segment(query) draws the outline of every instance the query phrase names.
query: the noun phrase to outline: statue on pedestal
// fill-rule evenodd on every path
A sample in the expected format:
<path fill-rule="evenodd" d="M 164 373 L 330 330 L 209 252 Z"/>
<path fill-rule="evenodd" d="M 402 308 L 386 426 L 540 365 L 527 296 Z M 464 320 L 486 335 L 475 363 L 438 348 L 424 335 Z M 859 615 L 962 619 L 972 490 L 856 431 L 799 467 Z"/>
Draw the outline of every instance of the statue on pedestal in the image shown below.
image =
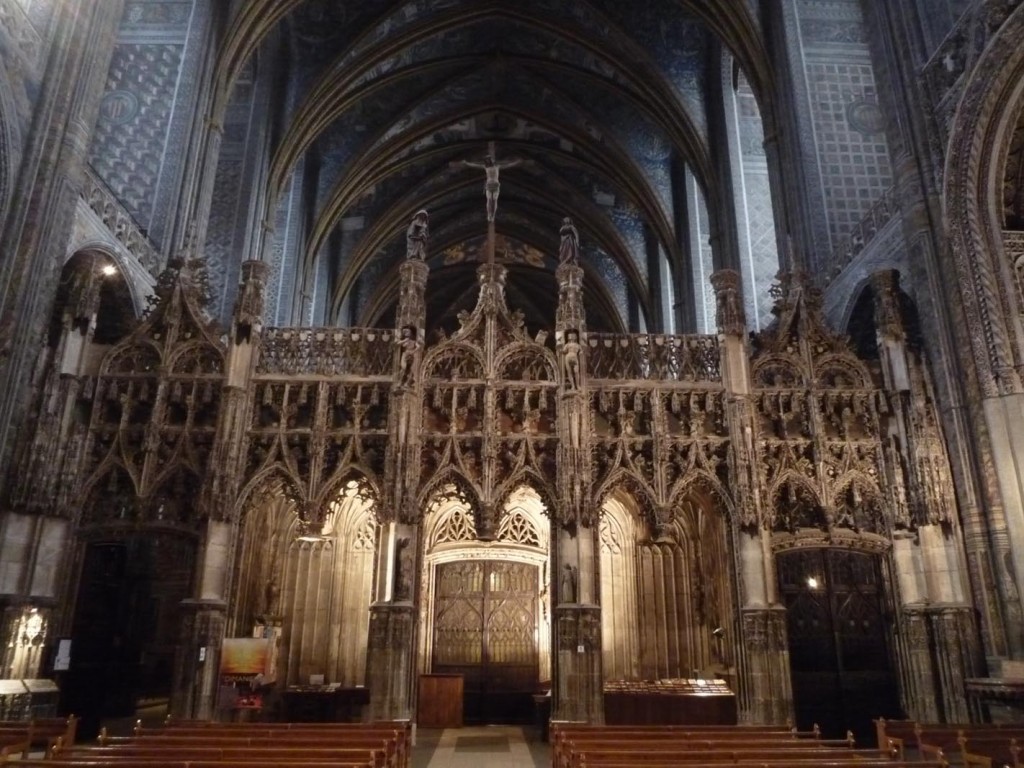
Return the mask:
<path fill-rule="evenodd" d="M 559 259 L 559 264 L 578 264 L 579 256 L 579 234 L 570 217 L 565 217 L 562 221 L 562 225 L 559 231 L 560 236 Z"/>
<path fill-rule="evenodd" d="M 427 211 L 421 209 L 414 214 L 407 230 L 407 248 L 406 259 L 426 260 L 427 252 L 427 242 L 429 238 L 429 215 Z"/>

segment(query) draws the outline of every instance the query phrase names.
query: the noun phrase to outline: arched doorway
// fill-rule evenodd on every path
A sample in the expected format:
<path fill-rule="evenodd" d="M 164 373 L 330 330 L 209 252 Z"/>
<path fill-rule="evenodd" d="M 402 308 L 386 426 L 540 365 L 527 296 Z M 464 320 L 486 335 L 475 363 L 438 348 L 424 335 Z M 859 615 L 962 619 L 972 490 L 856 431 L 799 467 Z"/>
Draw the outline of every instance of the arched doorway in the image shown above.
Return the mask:
<path fill-rule="evenodd" d="M 63 683 L 62 708 L 83 718 L 80 733 L 84 738 L 95 734 L 103 717 L 133 716 L 140 705 L 170 698 L 175 653 L 179 638 L 181 602 L 190 596 L 194 569 L 196 545 L 193 537 L 173 532 L 154 530 L 94 535 L 84 544 L 77 596 L 71 631 L 72 645 L 71 664 Z"/>
<path fill-rule="evenodd" d="M 796 725 L 803 731 L 817 723 L 828 737 L 843 737 L 849 728 L 861 743 L 870 742 L 873 718 L 901 716 L 894 663 L 895 637 L 882 558 L 879 554 L 832 547 L 816 547 L 779 551 L 776 560 L 780 599 L 787 610 L 787 625 Z"/>
<path fill-rule="evenodd" d="M 535 490 L 522 486 L 506 502 L 495 541 L 479 541 L 472 511 L 466 502 L 451 496 L 440 496 L 430 506 L 425 524 L 423 575 L 421 582 L 421 672 L 461 674 L 464 686 L 464 718 L 467 723 L 505 723 L 528 722 L 533 718 L 533 695 L 550 681 L 550 576 L 548 566 L 549 535 L 544 506 Z"/>

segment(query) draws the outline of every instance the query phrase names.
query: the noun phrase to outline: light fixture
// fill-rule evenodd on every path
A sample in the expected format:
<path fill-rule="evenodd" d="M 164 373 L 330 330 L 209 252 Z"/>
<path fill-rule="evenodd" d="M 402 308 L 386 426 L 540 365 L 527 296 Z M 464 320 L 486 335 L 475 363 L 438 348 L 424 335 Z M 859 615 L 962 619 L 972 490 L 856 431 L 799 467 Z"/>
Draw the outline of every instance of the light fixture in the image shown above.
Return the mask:
<path fill-rule="evenodd" d="M 818 579 L 812 576 L 809 576 L 806 581 L 808 587 L 813 590 L 818 588 L 819 584 Z"/>
<path fill-rule="evenodd" d="M 107 264 L 100 269 L 103 275 L 108 277 L 112 276 L 117 273 L 117 268 L 111 264 Z"/>

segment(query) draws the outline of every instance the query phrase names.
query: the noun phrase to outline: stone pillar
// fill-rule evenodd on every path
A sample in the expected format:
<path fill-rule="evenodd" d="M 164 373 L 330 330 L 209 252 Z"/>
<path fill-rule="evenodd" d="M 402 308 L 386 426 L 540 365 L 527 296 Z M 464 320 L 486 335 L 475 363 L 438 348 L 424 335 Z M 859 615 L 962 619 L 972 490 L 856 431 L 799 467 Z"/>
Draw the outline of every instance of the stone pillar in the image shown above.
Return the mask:
<path fill-rule="evenodd" d="M 766 528 L 754 440 L 754 410 L 740 275 L 732 270 L 719 270 L 710 277 L 715 291 L 723 384 L 727 393 L 726 406 L 731 440 L 737 457 L 733 481 L 736 515 L 732 521 L 739 602 L 739 715 L 742 723 L 779 724 L 793 720 L 793 709 L 785 609 L 779 604 L 770 531 Z"/>
<path fill-rule="evenodd" d="M 601 609 L 597 603 L 600 588 L 596 559 L 596 533 L 594 527 L 580 526 L 576 528 L 563 527 L 558 530 L 557 558 L 558 576 L 552 579 L 552 590 L 558 598 L 554 611 L 555 649 L 553 664 L 552 710 L 551 719 L 557 721 L 603 723 L 603 691 L 601 625 Z"/>
<path fill-rule="evenodd" d="M 742 657 L 745 663 L 741 673 L 742 684 L 746 687 L 742 697 L 747 706 L 740 714 L 741 722 L 755 724 L 785 724 L 793 721 L 793 704 L 786 624 L 786 611 L 780 604 L 765 608 L 742 608 L 741 613 L 741 642 L 744 652 Z"/>
<path fill-rule="evenodd" d="M 57 290 L 57 284 L 85 175 L 92 132 L 95 125 L 123 6 L 123 0 L 81 0 L 54 5 L 54 21 L 48 28 L 47 59 L 30 131 L 21 155 L 21 166 L 13 171 L 19 181 L 11 194 L 0 251 L 0 469 L 5 470 L 14 438 L 27 413 L 31 379 Z M 0 472 L 0 487 L 8 478 L 7 471 Z"/>
<path fill-rule="evenodd" d="M 411 720 L 414 711 L 415 637 L 416 624 L 415 599 L 417 585 L 419 540 L 418 526 L 393 521 L 379 527 L 377 566 L 374 601 L 371 606 L 367 658 L 366 684 L 371 694 L 367 715 L 370 720 Z"/>
<path fill-rule="evenodd" d="M 175 718 L 212 719 L 215 714 L 219 677 L 220 657 L 225 631 L 227 599 L 235 541 L 237 537 L 237 524 L 211 520 L 207 525 L 205 540 L 199 564 L 199 597 L 182 601 L 182 622 L 176 658 L 170 712 Z"/>
<path fill-rule="evenodd" d="M 907 347 L 908 332 L 899 299 L 899 274 L 892 270 L 875 273 L 871 279 L 875 303 L 875 323 L 884 378 L 895 408 L 889 423 L 889 438 L 896 447 L 888 452 L 890 481 L 899 492 L 894 497 L 906 496 L 908 510 L 893 510 L 896 529 L 893 545 L 893 561 L 899 586 L 897 593 L 901 620 L 898 641 L 899 663 L 903 670 L 903 703 L 908 715 L 921 720 L 963 722 L 980 714 L 965 694 L 964 677 L 981 676 L 981 653 L 975 615 L 969 604 L 967 566 L 959 535 L 958 515 L 953 505 L 954 490 L 928 374 L 921 357 Z"/>
<path fill-rule="evenodd" d="M 556 721 L 599 723 L 604 722 L 600 592 L 597 540 L 600 511 L 592 507 L 589 464 L 589 444 L 590 434 L 587 391 L 585 315 L 582 297 L 583 269 L 578 265 L 579 243 L 563 239 L 556 277 L 559 288 L 559 300 L 556 310 L 556 349 L 561 362 L 559 408 L 558 492 L 561 502 L 553 517 L 552 531 L 551 584 L 553 611 L 552 698 L 551 720 Z"/>

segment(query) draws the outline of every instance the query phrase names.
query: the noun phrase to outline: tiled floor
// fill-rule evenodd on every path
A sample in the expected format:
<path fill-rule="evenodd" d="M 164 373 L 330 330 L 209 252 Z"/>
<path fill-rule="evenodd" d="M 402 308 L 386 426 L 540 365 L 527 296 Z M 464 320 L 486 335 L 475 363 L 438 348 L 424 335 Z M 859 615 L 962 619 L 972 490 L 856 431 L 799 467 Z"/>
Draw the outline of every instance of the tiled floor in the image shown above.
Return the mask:
<path fill-rule="evenodd" d="M 547 768 L 551 765 L 550 747 L 538 738 L 536 730 L 517 726 L 481 726 L 439 730 L 421 730 L 417 733 L 416 744 L 413 750 L 412 768 L 525 768 Z"/>

